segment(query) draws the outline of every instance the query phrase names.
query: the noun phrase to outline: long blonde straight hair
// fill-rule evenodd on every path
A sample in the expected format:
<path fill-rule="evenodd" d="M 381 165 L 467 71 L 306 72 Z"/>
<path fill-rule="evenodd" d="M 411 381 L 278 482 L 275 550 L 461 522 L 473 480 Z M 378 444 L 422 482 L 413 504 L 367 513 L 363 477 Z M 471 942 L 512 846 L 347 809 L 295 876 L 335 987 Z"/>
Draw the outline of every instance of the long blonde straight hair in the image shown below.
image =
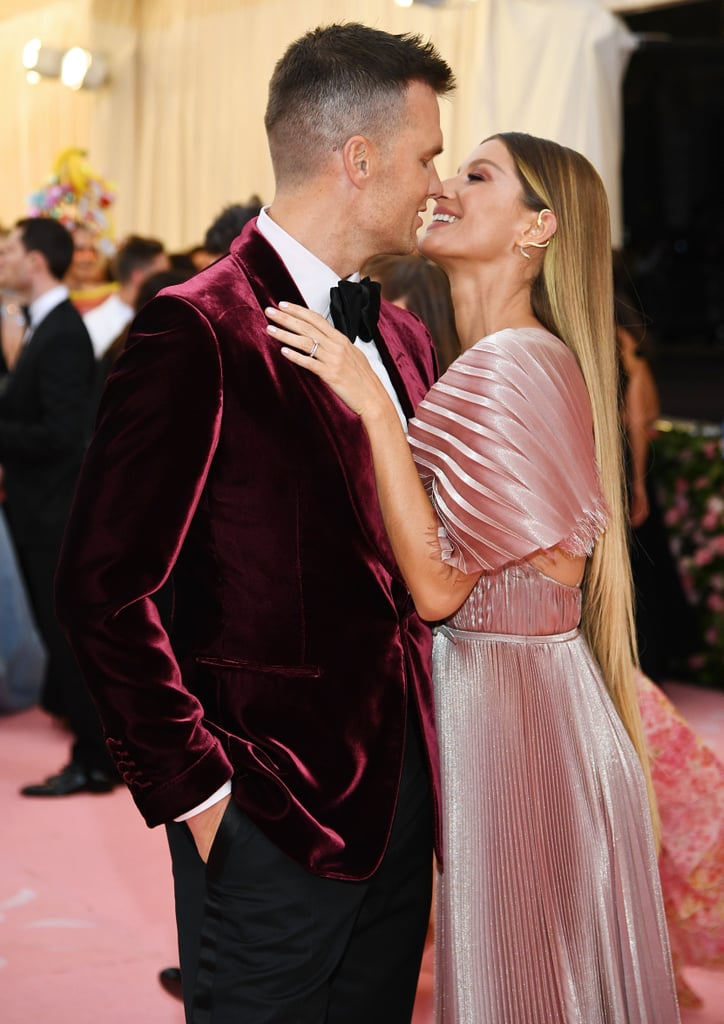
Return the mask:
<path fill-rule="evenodd" d="M 526 206 L 536 212 L 546 207 L 556 213 L 557 230 L 540 262 L 541 269 L 532 286 L 532 307 L 537 318 L 575 353 L 584 377 L 592 407 L 595 446 L 602 490 L 610 510 L 610 521 L 587 564 L 583 585 L 581 630 L 601 668 L 606 686 L 641 760 L 647 784 L 655 835 L 659 836 L 659 820 L 636 693 L 634 667 L 638 664 L 628 537 L 628 521 L 623 472 L 623 434 L 618 401 L 618 364 L 615 334 L 610 216 L 605 188 L 596 170 L 583 155 L 553 142 L 520 133 L 502 133 L 494 136 L 506 146 L 516 164 Z"/>

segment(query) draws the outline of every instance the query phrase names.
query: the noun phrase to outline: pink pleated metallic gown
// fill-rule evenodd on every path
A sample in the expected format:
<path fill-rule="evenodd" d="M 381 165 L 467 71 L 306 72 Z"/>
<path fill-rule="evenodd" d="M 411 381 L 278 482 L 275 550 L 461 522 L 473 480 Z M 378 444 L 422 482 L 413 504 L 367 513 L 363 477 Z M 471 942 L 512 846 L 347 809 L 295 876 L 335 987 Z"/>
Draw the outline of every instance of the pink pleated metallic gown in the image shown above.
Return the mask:
<path fill-rule="evenodd" d="M 579 629 L 581 590 L 554 582 L 526 561 L 534 553 L 558 545 L 573 555 L 590 553 L 607 520 L 594 456 L 590 403 L 575 357 L 561 341 L 541 329 L 505 330 L 478 342 L 451 366 L 420 406 L 410 426 L 410 442 L 419 471 L 441 518 L 441 558 L 466 572 L 485 572 L 467 600 L 435 636 L 434 672 L 443 782 L 444 870 L 438 877 L 436 909 L 436 1021 L 448 1024 L 672 1024 L 679 1019 L 645 785 L 637 757 Z"/>

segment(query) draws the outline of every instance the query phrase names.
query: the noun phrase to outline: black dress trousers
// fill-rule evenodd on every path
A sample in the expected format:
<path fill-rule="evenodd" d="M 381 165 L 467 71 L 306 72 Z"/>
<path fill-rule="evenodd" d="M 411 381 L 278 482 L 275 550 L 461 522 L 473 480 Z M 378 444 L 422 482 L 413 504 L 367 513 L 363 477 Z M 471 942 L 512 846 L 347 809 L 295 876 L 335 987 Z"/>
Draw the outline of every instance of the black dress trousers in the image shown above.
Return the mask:
<path fill-rule="evenodd" d="M 337 881 L 313 875 L 279 851 L 233 802 L 229 804 L 206 865 L 201 861 L 187 825 L 175 822 L 167 827 L 173 864 L 180 957 L 187 1024 L 406 1024 L 411 1018 L 430 909 L 432 869 L 432 818 L 430 786 L 416 715 L 410 714 L 399 799 L 388 848 L 378 872 L 364 882 Z"/>

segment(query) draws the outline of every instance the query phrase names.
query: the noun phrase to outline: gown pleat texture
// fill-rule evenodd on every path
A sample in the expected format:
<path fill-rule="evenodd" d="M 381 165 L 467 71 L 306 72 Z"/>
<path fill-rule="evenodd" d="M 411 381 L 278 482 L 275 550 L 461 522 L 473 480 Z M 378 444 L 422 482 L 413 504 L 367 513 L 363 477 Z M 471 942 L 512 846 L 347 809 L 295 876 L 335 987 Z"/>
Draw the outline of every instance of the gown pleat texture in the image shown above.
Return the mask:
<path fill-rule="evenodd" d="M 636 753 L 604 687 L 598 669 L 577 629 L 580 592 L 549 580 L 527 564 L 485 577 L 459 614 L 434 637 L 434 672 L 443 786 L 445 870 L 438 876 L 436 915 L 436 1019 L 447 1024 L 664 1024 L 678 1020 L 654 845 L 649 825 L 646 789 Z M 502 634 L 474 629 L 494 606 L 518 609 L 530 626 L 536 609 L 544 612 L 541 636 L 512 635 L 510 617 Z"/>
<path fill-rule="evenodd" d="M 420 407 L 409 428 L 413 455 L 441 519 L 441 557 L 467 572 L 485 570 L 462 609 L 436 630 L 433 657 L 437 723 L 441 755 L 444 870 L 438 874 L 436 895 L 435 1008 L 437 1024 L 675 1024 L 679 1017 L 645 784 L 638 757 L 608 695 L 598 667 L 580 631 L 581 590 L 552 581 L 523 558 L 558 541 L 574 554 L 588 552 L 607 521 L 593 454 L 590 406 L 575 360 L 559 340 L 537 329 L 484 339 L 453 364 Z"/>

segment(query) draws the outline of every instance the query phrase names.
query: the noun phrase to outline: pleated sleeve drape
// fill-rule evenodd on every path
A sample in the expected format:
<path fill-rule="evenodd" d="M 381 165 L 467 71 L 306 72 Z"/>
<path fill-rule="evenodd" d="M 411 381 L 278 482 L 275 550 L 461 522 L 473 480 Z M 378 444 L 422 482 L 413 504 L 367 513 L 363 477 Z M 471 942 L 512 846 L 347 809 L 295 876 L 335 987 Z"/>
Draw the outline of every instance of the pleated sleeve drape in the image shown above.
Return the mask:
<path fill-rule="evenodd" d="M 557 546 L 572 555 L 589 554 L 598 535 L 606 528 L 607 510 L 600 486 L 594 448 L 591 407 L 583 377 L 573 352 L 557 338 L 540 328 L 507 329 L 482 339 L 460 356 L 428 394 L 410 425 L 409 439 L 416 464 L 441 521 L 440 538 L 442 559 L 464 572 L 493 571 Z"/>

